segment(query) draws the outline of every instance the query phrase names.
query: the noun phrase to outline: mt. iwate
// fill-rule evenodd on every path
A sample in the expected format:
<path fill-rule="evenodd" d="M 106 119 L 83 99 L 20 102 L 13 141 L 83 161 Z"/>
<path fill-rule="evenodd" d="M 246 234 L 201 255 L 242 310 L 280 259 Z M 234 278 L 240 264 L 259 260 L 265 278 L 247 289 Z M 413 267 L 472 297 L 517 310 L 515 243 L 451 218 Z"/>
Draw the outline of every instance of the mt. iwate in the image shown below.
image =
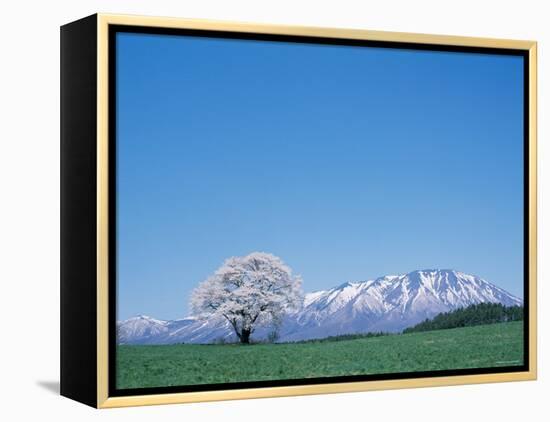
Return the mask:
<path fill-rule="evenodd" d="M 306 294 L 302 308 L 286 316 L 278 330 L 280 341 L 295 341 L 347 334 L 384 331 L 397 332 L 441 313 L 479 303 L 500 303 L 506 306 L 522 305 L 523 301 L 495 285 L 475 276 L 452 270 L 434 270 L 416 270 L 404 275 L 390 275 L 367 281 L 346 283 L 331 289 Z M 167 321 L 155 319 L 147 316 L 138 316 L 117 323 L 117 336 L 119 344 L 209 343 L 222 340 L 230 342 L 235 340 L 233 331 L 225 319 L 202 319 L 192 316 L 182 319 Z M 265 339 L 274 327 L 260 327 L 251 337 L 258 340 Z"/>

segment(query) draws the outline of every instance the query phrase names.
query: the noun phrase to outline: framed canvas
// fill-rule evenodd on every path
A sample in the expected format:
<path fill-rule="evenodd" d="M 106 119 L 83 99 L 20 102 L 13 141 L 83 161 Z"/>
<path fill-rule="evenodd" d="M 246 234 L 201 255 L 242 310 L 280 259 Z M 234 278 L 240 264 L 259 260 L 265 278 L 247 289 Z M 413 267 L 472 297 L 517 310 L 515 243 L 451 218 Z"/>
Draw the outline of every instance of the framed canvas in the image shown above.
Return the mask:
<path fill-rule="evenodd" d="M 282 26 L 97 14 L 61 27 L 61 394 L 94 407 L 109 407 L 536 379 L 536 42 L 306 27 Z"/>

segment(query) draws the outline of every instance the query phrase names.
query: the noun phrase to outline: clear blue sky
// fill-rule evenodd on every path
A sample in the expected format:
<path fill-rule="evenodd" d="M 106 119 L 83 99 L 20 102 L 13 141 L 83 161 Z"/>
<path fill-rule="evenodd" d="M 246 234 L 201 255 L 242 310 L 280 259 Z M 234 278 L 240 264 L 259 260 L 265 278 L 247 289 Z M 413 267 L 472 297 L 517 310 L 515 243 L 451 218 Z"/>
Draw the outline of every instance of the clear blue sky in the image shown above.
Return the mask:
<path fill-rule="evenodd" d="M 262 250 L 276 254 L 304 278 L 304 291 L 322 290 L 346 282 L 428 268 L 451 268 L 478 275 L 522 298 L 523 268 L 522 91 L 523 69 L 520 57 L 215 39 L 119 33 L 117 40 L 118 244 L 118 319 L 143 314 L 169 319 L 187 316 L 189 292 L 228 257 Z"/>

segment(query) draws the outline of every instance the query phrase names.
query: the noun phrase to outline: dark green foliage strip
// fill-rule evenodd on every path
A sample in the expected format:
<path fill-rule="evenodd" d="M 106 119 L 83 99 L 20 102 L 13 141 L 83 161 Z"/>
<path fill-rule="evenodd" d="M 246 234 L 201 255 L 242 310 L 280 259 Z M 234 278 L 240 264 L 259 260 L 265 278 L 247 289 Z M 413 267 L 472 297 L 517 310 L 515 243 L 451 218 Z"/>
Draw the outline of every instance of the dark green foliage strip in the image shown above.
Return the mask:
<path fill-rule="evenodd" d="M 385 336 L 389 335 L 393 335 L 392 333 L 382 332 L 367 332 L 369 333 L 346 334 L 342 335 L 325 337 L 325 338 L 305 340 L 290 342 L 285 342 L 288 343 L 294 344 L 309 343 L 321 343 L 339 341 L 353 340 L 357 339 L 377 337 Z"/>
<path fill-rule="evenodd" d="M 300 343 L 241 345 L 195 345 L 119 346 L 117 352 L 117 387 L 122 388 L 154 387 L 285 379 L 408 372 L 464 368 L 496 367 L 521 365 L 523 361 L 523 324 L 519 322 L 508 323 L 408 334 L 382 336 L 336 341 Z"/>
<path fill-rule="evenodd" d="M 482 303 L 440 314 L 430 320 L 428 319 L 423 322 L 404 330 L 403 333 L 409 333 L 445 329 L 474 326 L 504 322 L 519 321 L 523 320 L 523 306 L 517 306 L 507 307 L 501 304 Z"/>

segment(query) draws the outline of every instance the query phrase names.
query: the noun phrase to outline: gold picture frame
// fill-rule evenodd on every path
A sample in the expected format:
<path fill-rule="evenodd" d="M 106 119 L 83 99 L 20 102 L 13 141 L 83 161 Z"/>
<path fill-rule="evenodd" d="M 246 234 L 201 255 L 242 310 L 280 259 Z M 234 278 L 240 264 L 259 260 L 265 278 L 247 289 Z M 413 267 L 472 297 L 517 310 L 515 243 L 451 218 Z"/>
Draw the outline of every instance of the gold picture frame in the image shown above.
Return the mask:
<path fill-rule="evenodd" d="M 85 195 L 63 181 L 76 176 L 83 168 L 80 162 L 78 172 L 69 163 L 62 172 L 62 192 L 67 210 L 62 205 L 62 247 L 62 394 L 98 408 L 180 403 L 365 391 L 375 390 L 532 380 L 537 377 L 537 309 L 536 304 L 537 232 L 537 43 L 528 41 L 346 29 L 242 23 L 190 19 L 102 14 L 98 14 L 84 20 L 69 24 L 62 28 L 62 98 L 67 98 L 62 110 L 62 147 L 62 161 L 71 161 L 75 155 L 74 145 L 69 142 L 78 135 L 89 140 L 89 151 L 97 157 L 84 168 L 95 169 L 87 175 L 93 197 L 87 196 L 88 204 L 96 207 L 88 218 L 89 227 L 95 228 L 94 250 L 84 257 L 74 256 L 78 243 L 84 240 L 64 237 L 63 230 L 69 231 L 82 222 L 70 208 L 75 202 L 75 195 Z M 332 383 L 295 385 L 192 392 L 182 392 L 120 396 L 109 395 L 109 312 L 110 308 L 109 285 L 109 137 L 109 109 L 112 105 L 109 96 L 109 28 L 113 26 L 218 31 L 237 33 L 293 36 L 442 46 L 521 50 L 526 53 L 528 64 L 528 209 L 528 317 L 528 370 L 512 372 Z M 89 84 L 81 88 L 76 81 L 83 69 L 63 68 L 63 54 L 68 65 L 74 60 L 87 59 L 96 66 L 88 77 Z M 96 332 L 77 333 L 69 321 L 89 309 L 94 309 L 90 316 Z M 89 90 L 91 84 L 95 86 L 87 105 L 77 105 L 69 96 L 69 90 Z M 90 270 L 91 278 L 86 288 L 77 292 L 73 274 Z M 92 372 L 82 375 L 80 383 L 73 379 L 79 375 L 78 366 L 93 364 L 94 380 Z M 76 128 L 78 117 L 72 115 L 77 112 L 89 114 L 90 122 Z M 78 359 L 71 355 L 76 351 L 82 356 Z M 95 350 L 81 353 L 91 345 Z M 90 299 L 88 293 L 93 290 L 96 296 Z M 68 81 L 63 89 L 64 78 Z"/>

